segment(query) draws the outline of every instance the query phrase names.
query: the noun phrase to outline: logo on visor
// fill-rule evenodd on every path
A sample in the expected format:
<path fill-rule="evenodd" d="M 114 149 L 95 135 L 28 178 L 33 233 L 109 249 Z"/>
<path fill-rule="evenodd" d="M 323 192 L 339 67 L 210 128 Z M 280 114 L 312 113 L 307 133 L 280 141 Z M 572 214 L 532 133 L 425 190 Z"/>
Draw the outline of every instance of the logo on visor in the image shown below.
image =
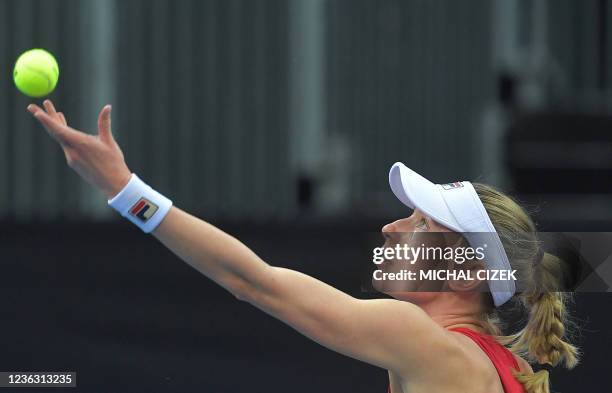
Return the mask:
<path fill-rule="evenodd" d="M 452 183 L 442 184 L 442 188 L 445 190 L 449 190 L 463 187 L 463 184 L 460 182 L 454 182 Z"/>

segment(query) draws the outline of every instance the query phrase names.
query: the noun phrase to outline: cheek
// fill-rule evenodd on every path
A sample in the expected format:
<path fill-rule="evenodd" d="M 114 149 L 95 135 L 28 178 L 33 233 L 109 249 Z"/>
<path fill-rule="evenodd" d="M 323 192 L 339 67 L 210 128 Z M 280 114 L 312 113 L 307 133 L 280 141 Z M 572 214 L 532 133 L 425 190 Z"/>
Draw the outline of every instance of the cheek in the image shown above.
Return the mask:
<path fill-rule="evenodd" d="M 453 232 L 450 229 L 432 220 L 429 220 L 428 223 L 430 229 L 428 229 L 432 232 Z"/>

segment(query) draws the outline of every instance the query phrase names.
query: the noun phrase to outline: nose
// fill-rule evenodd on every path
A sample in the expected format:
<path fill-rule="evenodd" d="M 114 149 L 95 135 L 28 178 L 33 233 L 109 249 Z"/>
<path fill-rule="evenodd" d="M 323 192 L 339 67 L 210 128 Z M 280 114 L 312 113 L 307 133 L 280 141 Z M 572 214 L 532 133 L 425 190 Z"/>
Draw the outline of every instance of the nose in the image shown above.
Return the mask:
<path fill-rule="evenodd" d="M 394 232 L 396 228 L 395 227 L 395 223 L 391 223 L 384 225 L 381 230 L 383 232 Z"/>
<path fill-rule="evenodd" d="M 385 225 L 384 225 L 381 230 L 384 238 L 386 239 L 390 239 L 391 237 L 391 233 L 396 232 L 396 227 L 395 223 L 390 223 Z"/>

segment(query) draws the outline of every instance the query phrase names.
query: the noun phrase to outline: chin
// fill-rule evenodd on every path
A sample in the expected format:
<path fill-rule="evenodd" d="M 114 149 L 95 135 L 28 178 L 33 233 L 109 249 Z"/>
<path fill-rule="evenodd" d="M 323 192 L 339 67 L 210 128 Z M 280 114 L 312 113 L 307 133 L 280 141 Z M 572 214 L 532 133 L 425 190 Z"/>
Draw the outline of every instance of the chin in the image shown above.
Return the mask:
<path fill-rule="evenodd" d="M 377 292 L 385 293 L 384 283 L 379 280 L 372 279 L 371 282 L 371 284 L 374 290 L 379 291 Z"/>
<path fill-rule="evenodd" d="M 426 302 L 435 297 L 437 293 L 417 291 L 418 285 L 413 284 L 408 286 L 404 281 L 402 284 L 396 282 L 376 280 L 372 279 L 371 283 L 374 290 L 399 300 L 406 301 L 417 304 Z"/>

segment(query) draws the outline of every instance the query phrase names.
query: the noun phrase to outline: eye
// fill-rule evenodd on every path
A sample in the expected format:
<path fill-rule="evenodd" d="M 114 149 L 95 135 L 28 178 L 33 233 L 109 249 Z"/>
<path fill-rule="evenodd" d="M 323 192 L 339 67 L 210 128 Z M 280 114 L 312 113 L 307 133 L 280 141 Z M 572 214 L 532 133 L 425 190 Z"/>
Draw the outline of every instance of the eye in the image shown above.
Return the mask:
<path fill-rule="evenodd" d="M 425 218 L 422 218 L 416 226 L 417 229 L 426 231 L 430 228 L 428 226 Z"/>

